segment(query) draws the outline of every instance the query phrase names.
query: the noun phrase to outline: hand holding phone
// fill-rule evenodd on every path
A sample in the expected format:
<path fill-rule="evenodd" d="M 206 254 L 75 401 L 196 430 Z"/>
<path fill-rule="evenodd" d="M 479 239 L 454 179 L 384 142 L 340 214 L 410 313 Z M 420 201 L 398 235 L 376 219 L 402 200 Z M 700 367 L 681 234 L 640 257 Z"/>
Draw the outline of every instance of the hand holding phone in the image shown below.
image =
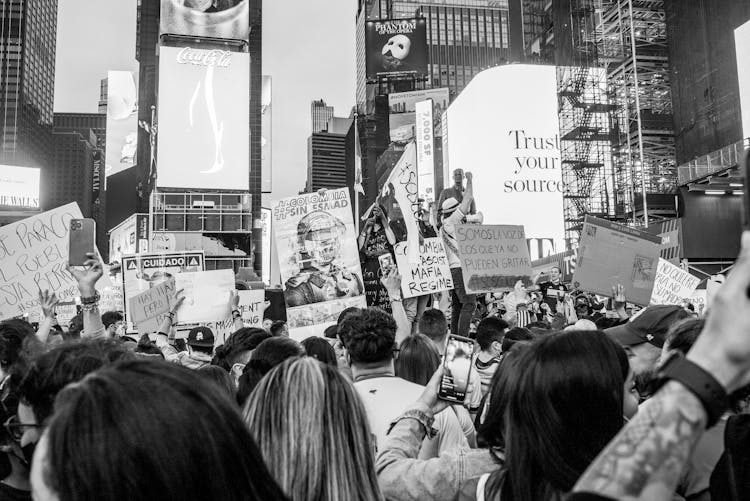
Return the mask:
<path fill-rule="evenodd" d="M 448 401 L 458 403 L 463 403 L 469 391 L 469 386 L 475 345 L 473 340 L 468 338 L 453 335 L 449 335 L 443 361 L 443 373 L 438 394 L 438 398 Z"/>
<path fill-rule="evenodd" d="M 88 218 L 84 219 L 73 219 L 70 221 L 69 234 L 68 262 L 69 266 L 84 266 L 89 259 L 88 255 L 96 252 L 95 249 L 95 220 Z"/>
<path fill-rule="evenodd" d="M 391 269 L 395 268 L 396 266 L 394 262 L 393 257 L 390 253 L 386 253 L 379 256 L 378 258 L 379 262 L 383 275 L 387 275 Z"/>

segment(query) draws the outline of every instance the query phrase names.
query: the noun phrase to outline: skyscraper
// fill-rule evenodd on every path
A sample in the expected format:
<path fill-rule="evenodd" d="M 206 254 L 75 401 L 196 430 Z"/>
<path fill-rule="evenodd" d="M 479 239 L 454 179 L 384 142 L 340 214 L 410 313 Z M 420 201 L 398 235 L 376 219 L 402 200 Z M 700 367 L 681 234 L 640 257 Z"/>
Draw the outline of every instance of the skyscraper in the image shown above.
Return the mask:
<path fill-rule="evenodd" d="M 308 140 L 308 168 L 307 191 L 316 191 L 321 188 L 331 189 L 345 187 L 353 188 L 354 180 L 354 135 L 353 120 L 349 118 L 332 117 L 326 125 L 324 131 L 313 133 Z M 355 196 L 350 188 L 350 196 Z"/>
<path fill-rule="evenodd" d="M 320 99 L 311 102 L 311 110 L 312 132 L 313 134 L 318 132 L 325 131 L 328 125 L 328 121 L 334 116 L 334 110 L 332 106 L 327 106 L 324 100 Z"/>
<path fill-rule="evenodd" d="M 14 164 L 46 168 L 50 166 L 53 148 L 52 135 L 57 15 L 57 0 L 0 0 L 0 90 L 0 163 Z"/>

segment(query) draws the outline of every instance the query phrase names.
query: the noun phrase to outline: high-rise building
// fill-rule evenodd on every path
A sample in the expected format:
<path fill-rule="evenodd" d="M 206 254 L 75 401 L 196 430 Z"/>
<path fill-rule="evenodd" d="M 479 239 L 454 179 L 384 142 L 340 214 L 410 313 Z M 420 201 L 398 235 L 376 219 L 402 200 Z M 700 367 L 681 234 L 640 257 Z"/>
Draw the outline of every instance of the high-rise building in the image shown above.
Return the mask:
<path fill-rule="evenodd" d="M 328 125 L 328 121 L 334 116 L 334 108 L 331 106 L 327 106 L 324 100 L 321 99 L 311 102 L 311 116 L 312 128 L 311 132 L 314 133 L 325 131 Z"/>
<path fill-rule="evenodd" d="M 40 167 L 50 166 L 53 148 L 52 136 L 55 60 L 57 23 L 57 0 L 1 0 L 0 5 L 0 82 L 0 163 Z"/>
<path fill-rule="evenodd" d="M 104 113 L 54 113 L 53 123 L 55 132 L 79 132 L 83 137 L 88 137 L 89 131 L 93 131 L 96 137 L 96 142 L 95 146 L 100 149 L 104 150 L 106 145 L 106 109 Z"/>
<path fill-rule="evenodd" d="M 322 188 L 331 189 L 345 187 L 350 187 L 350 196 L 355 196 L 351 189 L 354 183 L 354 134 L 353 119 L 332 117 L 326 126 L 326 131 L 313 133 L 308 139 L 308 166 L 307 191 L 316 191 Z"/>
<path fill-rule="evenodd" d="M 94 153 L 96 149 L 96 136 L 92 133 L 85 135 L 74 131 L 53 133 L 54 145 L 54 160 L 51 168 L 42 170 L 40 196 L 43 209 L 47 210 L 76 201 L 85 217 L 92 217 L 92 213 L 94 192 L 93 188 L 94 176 Z"/>
<path fill-rule="evenodd" d="M 108 94 L 108 78 L 103 78 L 100 82 L 100 98 L 98 104 L 98 112 L 106 114 L 107 110 Z"/>

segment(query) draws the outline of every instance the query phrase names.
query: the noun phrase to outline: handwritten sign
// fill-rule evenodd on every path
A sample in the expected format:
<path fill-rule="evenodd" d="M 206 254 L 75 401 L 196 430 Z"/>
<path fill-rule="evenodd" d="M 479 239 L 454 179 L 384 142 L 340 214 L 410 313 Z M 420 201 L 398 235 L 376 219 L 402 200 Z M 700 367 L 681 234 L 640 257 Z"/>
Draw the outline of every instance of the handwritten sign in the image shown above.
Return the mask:
<path fill-rule="evenodd" d="M 263 319 L 265 296 L 265 290 L 261 289 L 249 290 L 238 291 L 239 299 L 239 307 L 244 325 L 248 327 L 262 327 Z"/>
<path fill-rule="evenodd" d="M 140 293 L 129 299 L 129 309 L 130 319 L 135 325 L 139 333 L 143 334 L 157 331 L 166 314 L 171 310 L 175 293 L 175 281 L 173 278 L 163 282 L 156 286 Z"/>
<path fill-rule="evenodd" d="M 38 292 L 46 290 L 55 293 L 61 302 L 70 302 L 80 295 L 76 280 L 66 269 L 68 257 L 69 224 L 71 219 L 83 217 L 77 203 L 73 203 L 36 215 L 0 228 L 0 320 L 15 317 L 39 308 Z M 106 272 L 96 285 L 98 289 L 111 285 Z"/>
<path fill-rule="evenodd" d="M 184 302 L 178 311 L 178 318 L 180 323 L 190 323 L 211 322 L 227 318 L 231 315 L 229 301 L 231 291 L 235 289 L 235 276 L 233 270 L 215 270 L 217 271 L 193 272 L 188 272 L 175 275 L 175 286 L 177 290 L 182 290 L 185 298 Z"/>
<path fill-rule="evenodd" d="M 121 312 L 124 311 L 124 306 L 123 289 L 121 284 L 113 284 L 112 286 L 103 288 L 100 292 L 100 297 L 99 308 L 102 313 L 109 311 L 117 311 Z"/>
<path fill-rule="evenodd" d="M 396 262 L 402 278 L 402 296 L 408 298 L 449 290 L 453 288 L 453 282 L 444 246 L 441 238 L 427 238 L 419 248 L 418 260 L 414 263 L 410 262 L 407 256 L 407 242 L 398 242 L 395 247 Z"/>
<path fill-rule="evenodd" d="M 56 308 L 56 315 L 58 323 L 62 326 L 66 328 L 70 325 L 71 320 L 77 315 L 78 311 L 77 306 L 75 302 L 70 302 L 68 303 L 59 303 Z"/>
<path fill-rule="evenodd" d="M 468 224 L 456 226 L 456 235 L 466 291 L 470 294 L 512 289 L 520 279 L 526 285 L 530 285 L 532 270 L 523 226 L 505 225 L 480 225 Z"/>
<path fill-rule="evenodd" d="M 695 277 L 686 271 L 664 259 L 659 258 L 659 262 L 651 298 L 651 305 L 681 305 L 685 299 L 691 298 L 693 293 L 699 284 L 699 278 Z"/>

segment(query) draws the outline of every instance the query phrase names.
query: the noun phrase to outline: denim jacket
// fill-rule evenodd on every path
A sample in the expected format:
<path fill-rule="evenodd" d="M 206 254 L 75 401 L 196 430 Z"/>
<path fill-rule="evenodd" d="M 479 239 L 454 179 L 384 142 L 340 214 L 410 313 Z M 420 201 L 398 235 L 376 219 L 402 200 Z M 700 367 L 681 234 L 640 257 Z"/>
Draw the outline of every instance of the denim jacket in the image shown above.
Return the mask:
<path fill-rule="evenodd" d="M 496 470 L 501 466 L 488 449 L 461 449 L 444 453 L 440 457 L 423 460 L 416 459 L 423 440 L 432 429 L 434 417 L 430 409 L 425 405 L 420 403 L 412 406 L 394 421 L 385 442 L 376 459 L 376 469 L 381 490 L 385 498 L 392 501 L 443 500 L 455 500 L 466 482 L 470 479 Z"/>

